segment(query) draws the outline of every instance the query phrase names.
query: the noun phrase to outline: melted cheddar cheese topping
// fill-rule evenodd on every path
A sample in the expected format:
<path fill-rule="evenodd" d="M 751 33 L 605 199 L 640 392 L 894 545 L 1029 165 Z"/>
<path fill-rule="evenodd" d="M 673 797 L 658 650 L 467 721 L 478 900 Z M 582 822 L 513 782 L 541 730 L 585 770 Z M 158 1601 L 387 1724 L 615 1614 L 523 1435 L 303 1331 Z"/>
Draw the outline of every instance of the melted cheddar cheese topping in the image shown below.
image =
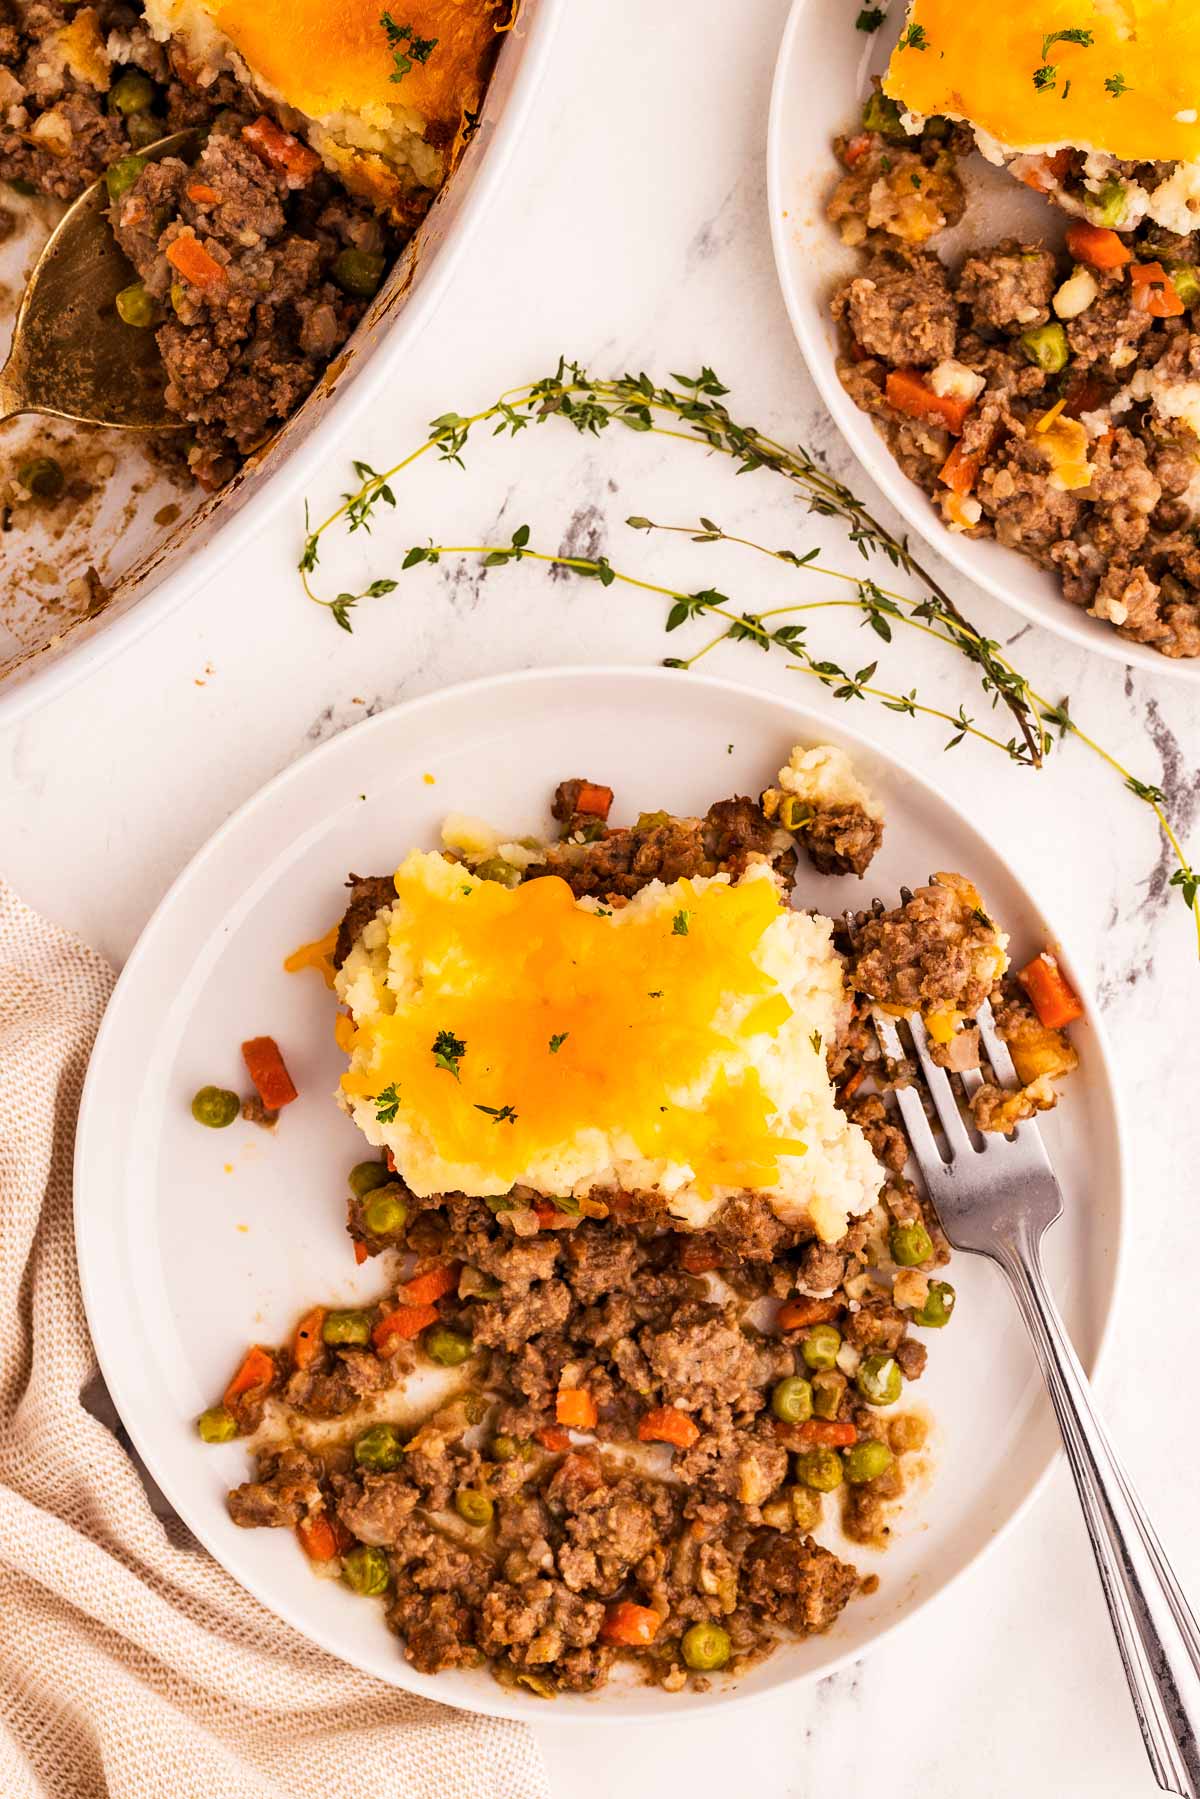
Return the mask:
<path fill-rule="evenodd" d="M 1076 146 L 1135 161 L 1189 161 L 1200 158 L 1200 15 L 1189 0 L 1009 0 L 982 13 L 962 0 L 913 0 L 905 28 L 884 80 L 885 91 L 907 111 L 920 116 L 946 115 L 967 121 L 1010 150 L 1029 150 Z"/>
<path fill-rule="evenodd" d="M 482 45 L 490 36 L 496 9 L 484 0 L 402 0 L 390 13 L 398 27 L 411 27 L 416 39 L 437 42 L 423 61 L 409 57 L 411 65 L 396 82 L 393 50 L 380 18 L 388 9 L 378 0 L 204 0 L 205 8 L 218 30 L 232 43 L 255 75 L 297 110 L 318 119 L 335 113 L 404 106 L 430 119 L 458 119 L 464 84 L 477 75 Z"/>
<path fill-rule="evenodd" d="M 585 1128 L 629 1136 L 643 1156 L 689 1165 L 701 1185 L 760 1186 L 776 1180 L 780 1155 L 804 1155 L 807 1145 L 786 1136 L 747 1052 L 753 1039 L 773 1039 L 793 1009 L 754 958 L 765 931 L 782 913 L 773 882 L 674 884 L 667 903 L 636 912 L 614 929 L 615 913 L 579 906 L 565 881 L 549 876 L 509 890 L 494 882 L 462 879 L 451 893 L 432 892 L 417 868 L 399 872 L 390 946 L 423 972 L 419 990 L 394 1014 L 364 1028 L 373 1051 L 371 1070 L 347 1073 L 342 1086 L 352 1096 L 394 1087 L 405 1109 L 420 1118 L 439 1157 L 454 1164 L 478 1163 L 508 1186 L 529 1162 Z M 444 1034 L 464 1044 L 455 1075 L 437 1060 L 432 1045 Z"/>
<path fill-rule="evenodd" d="M 828 921 L 792 911 L 764 866 L 732 884 L 726 877 L 652 884 L 621 909 L 577 898 L 559 877 L 540 877 L 510 890 L 440 856 L 414 851 L 395 875 L 396 904 L 367 926 L 338 975 L 338 990 L 355 1024 L 341 1100 L 371 1141 L 391 1151 L 397 1170 L 415 1191 L 505 1195 L 516 1185 L 553 1198 L 614 1188 L 661 1191 L 688 1222 L 732 1192 L 754 1190 L 778 1197 L 777 1209 L 839 1235 L 846 1216 L 867 1209 L 879 1187 L 879 1171 L 861 1134 L 836 1108 L 823 1052 L 846 1023 L 849 1007 Z"/>

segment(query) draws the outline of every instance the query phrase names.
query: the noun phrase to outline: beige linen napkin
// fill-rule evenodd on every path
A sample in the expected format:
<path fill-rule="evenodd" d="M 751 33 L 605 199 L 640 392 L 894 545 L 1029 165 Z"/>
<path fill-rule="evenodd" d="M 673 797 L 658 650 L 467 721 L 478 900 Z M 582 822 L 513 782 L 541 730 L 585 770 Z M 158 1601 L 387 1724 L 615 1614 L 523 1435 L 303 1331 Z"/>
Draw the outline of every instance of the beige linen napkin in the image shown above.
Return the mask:
<path fill-rule="evenodd" d="M 71 1220 L 71 1163 L 74 1127 L 88 1055 L 114 979 L 102 960 L 68 934 L 38 918 L 0 881 L 0 1792 L 4 1799 L 486 1799 L 543 1799 L 549 1791 L 532 1736 L 520 1725 L 451 1711 L 386 1686 L 339 1663 L 277 1620 L 217 1565 L 176 1519 L 156 1516 L 132 1462 L 116 1437 L 80 1401 L 96 1374 L 75 1267 Z"/>

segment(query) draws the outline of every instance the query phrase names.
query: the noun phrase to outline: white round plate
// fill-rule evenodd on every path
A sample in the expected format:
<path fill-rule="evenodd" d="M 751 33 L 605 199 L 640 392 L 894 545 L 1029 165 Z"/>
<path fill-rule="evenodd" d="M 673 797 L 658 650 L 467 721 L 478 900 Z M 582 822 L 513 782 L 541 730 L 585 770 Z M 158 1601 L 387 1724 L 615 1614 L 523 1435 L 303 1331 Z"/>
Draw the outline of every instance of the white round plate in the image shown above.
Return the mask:
<path fill-rule="evenodd" d="M 894 0 L 887 22 L 873 35 L 854 28 L 858 8 L 848 0 L 794 0 L 777 60 L 768 127 L 768 203 L 776 266 L 789 316 L 805 362 L 826 406 L 866 473 L 908 524 L 959 573 L 1033 622 L 1091 651 L 1159 674 L 1200 681 L 1200 660 L 1173 659 L 1119 636 L 1114 628 L 1064 599 L 1056 577 L 992 539 L 975 540 L 949 530 L 922 490 L 903 473 L 871 419 L 848 396 L 837 375 L 838 337 L 829 309 L 830 295 L 859 261 L 825 218 L 825 204 L 839 174 L 832 141 L 856 121 L 874 74 L 882 72 L 903 22 L 906 6 Z M 1051 205 L 977 157 L 971 162 L 967 217 L 941 244 L 949 254 L 1012 234 L 1057 243 L 1064 221 Z"/>
<path fill-rule="evenodd" d="M 831 729 L 798 706 L 739 686 L 661 670 L 580 669 L 517 674 L 450 689 L 366 720 L 287 769 L 221 827 L 164 898 L 125 967 L 96 1042 L 81 1110 L 75 1167 L 78 1255 L 89 1322 L 112 1398 L 152 1474 L 189 1527 L 249 1591 L 323 1647 L 382 1679 L 454 1705 L 527 1718 L 544 1702 L 503 1691 L 484 1671 L 423 1676 L 411 1669 L 376 1606 L 311 1575 L 291 1532 L 235 1528 L 224 1507 L 226 1489 L 249 1475 L 243 1448 L 200 1443 L 193 1419 L 219 1393 L 248 1341 L 282 1341 L 307 1303 L 356 1304 L 384 1288 L 378 1267 L 355 1268 L 344 1226 L 345 1171 L 361 1156 L 361 1138 L 332 1102 L 340 1068 L 329 995 L 316 974 L 286 975 L 283 957 L 339 917 L 346 873 L 393 868 L 410 846 L 435 846 L 444 813 L 464 809 L 524 834 L 549 827 L 548 802 L 557 779 L 584 773 L 615 786 L 617 819 L 650 807 L 700 812 L 716 797 L 760 791 L 799 741 L 841 743 L 886 806 L 887 838 L 867 884 L 819 877 L 802 860 L 797 902 L 833 912 L 946 867 L 970 873 L 1023 958 L 1048 941 L 1070 948 L 984 836 L 929 786 L 849 732 Z M 935 1418 L 931 1478 L 913 1488 L 888 1552 L 851 1551 L 861 1570 L 880 1573 L 879 1592 L 853 1601 L 830 1634 L 786 1647 L 735 1685 L 673 1696 L 633 1683 L 555 1701 L 556 1718 L 672 1717 L 824 1674 L 912 1615 L 980 1555 L 1029 1500 L 1056 1452 L 1057 1438 L 1018 1318 L 993 1269 L 961 1256 L 951 1271 L 961 1299 L 951 1329 L 931 1339 L 930 1367 L 915 1394 Z M 1121 1142 L 1112 1070 L 1098 1025 L 1078 1029 L 1081 1070 L 1045 1130 L 1066 1196 L 1066 1215 L 1049 1240 L 1052 1278 L 1084 1365 L 1094 1366 L 1112 1305 L 1121 1237 Z M 218 1134 L 194 1125 L 189 1098 L 205 1082 L 241 1088 L 240 1040 L 264 1032 L 277 1037 L 301 1093 L 273 1137 L 241 1122 Z"/>

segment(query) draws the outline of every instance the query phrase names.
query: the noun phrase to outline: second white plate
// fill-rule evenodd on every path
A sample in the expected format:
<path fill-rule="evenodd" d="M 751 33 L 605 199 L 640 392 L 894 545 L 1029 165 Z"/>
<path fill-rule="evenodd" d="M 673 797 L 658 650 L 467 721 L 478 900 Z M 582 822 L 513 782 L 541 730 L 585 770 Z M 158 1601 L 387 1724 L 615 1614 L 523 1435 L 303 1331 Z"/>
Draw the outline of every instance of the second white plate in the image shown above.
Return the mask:
<path fill-rule="evenodd" d="M 838 340 L 828 301 L 840 281 L 855 270 L 856 253 L 845 248 L 825 216 L 825 204 L 839 174 L 832 141 L 856 121 L 874 74 L 882 71 L 903 19 L 905 8 L 896 1 L 889 22 L 873 35 L 855 29 L 856 7 L 847 0 L 794 0 L 777 61 L 768 128 L 768 203 L 776 266 L 791 323 L 808 369 L 829 411 L 864 470 L 908 525 L 962 575 L 1033 622 L 1090 651 L 1162 675 L 1200 682 L 1200 660 L 1170 659 L 1146 646 L 1121 638 L 1112 627 L 1064 599 L 1058 581 L 1025 557 L 991 539 L 976 540 L 949 531 L 925 494 L 901 470 L 872 421 L 848 396 L 837 375 Z M 963 243 L 987 243 L 1012 233 L 1050 241 L 1062 226 L 1050 206 L 977 158 L 972 165 L 972 203 L 956 237 Z"/>
<path fill-rule="evenodd" d="M 841 743 L 886 806 L 887 838 L 866 885 L 800 871 L 798 902 L 831 913 L 945 867 L 969 872 L 1023 957 L 1048 941 L 1070 948 L 984 836 L 915 774 L 783 699 L 677 672 L 616 669 L 524 673 L 445 691 L 367 720 L 286 770 L 221 828 L 168 893 L 127 963 L 96 1043 L 81 1113 L 75 1166 L 77 1250 L 90 1325 L 113 1399 L 151 1473 L 190 1528 L 250 1592 L 325 1648 L 382 1679 L 454 1705 L 529 1718 L 545 1703 L 498 1687 L 484 1671 L 421 1676 L 407 1664 L 378 1607 L 311 1575 L 291 1532 L 237 1529 L 225 1510 L 226 1489 L 249 1475 L 243 1448 L 200 1443 L 193 1418 L 219 1392 L 248 1341 L 282 1341 L 307 1303 L 356 1304 L 385 1286 L 379 1266 L 355 1269 L 344 1227 L 346 1170 L 361 1156 L 361 1138 L 332 1102 L 340 1068 L 329 995 L 315 974 L 286 975 L 282 959 L 340 915 L 346 872 L 393 868 L 409 846 L 437 844 L 440 819 L 453 808 L 484 816 L 520 834 L 549 827 L 548 802 L 557 779 L 584 774 L 614 785 L 618 820 L 649 807 L 701 812 L 713 798 L 761 790 L 797 742 Z M 830 1672 L 912 1615 L 974 1561 L 1026 1505 L 1057 1451 L 1057 1437 L 1019 1320 L 998 1275 L 984 1263 L 958 1256 L 951 1274 L 960 1296 L 952 1327 L 931 1341 L 929 1370 L 915 1394 L 936 1419 L 932 1481 L 911 1493 L 887 1554 L 850 1550 L 861 1570 L 880 1573 L 880 1590 L 851 1604 L 828 1635 L 789 1645 L 738 1683 L 675 1696 L 633 1683 L 555 1701 L 555 1718 L 676 1717 Z M 1052 1279 L 1083 1362 L 1093 1367 L 1111 1308 L 1119 1254 L 1122 1182 L 1116 1094 L 1099 1026 L 1078 1029 L 1082 1068 L 1045 1130 L 1066 1197 L 1066 1215 L 1049 1240 Z M 274 1137 L 240 1123 L 219 1134 L 195 1126 L 188 1101 L 201 1084 L 240 1085 L 239 1041 L 264 1032 L 279 1039 L 301 1094 Z"/>

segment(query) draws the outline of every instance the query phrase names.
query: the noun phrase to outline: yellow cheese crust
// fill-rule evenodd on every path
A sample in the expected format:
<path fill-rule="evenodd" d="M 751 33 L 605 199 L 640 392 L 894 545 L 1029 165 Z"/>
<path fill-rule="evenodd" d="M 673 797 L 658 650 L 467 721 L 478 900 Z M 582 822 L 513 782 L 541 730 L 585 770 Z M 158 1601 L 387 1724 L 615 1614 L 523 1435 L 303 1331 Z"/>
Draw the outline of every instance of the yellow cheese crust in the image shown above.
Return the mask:
<path fill-rule="evenodd" d="M 907 25 L 884 78 L 884 90 L 905 109 L 920 116 L 945 115 L 967 120 L 1013 151 L 1072 146 L 1095 150 L 1133 161 L 1191 161 L 1200 158 L 1200 11 L 1191 0 L 1010 0 L 984 9 L 956 0 L 912 0 Z M 1053 34 L 1069 31 L 1084 41 L 1048 41 Z"/>
<path fill-rule="evenodd" d="M 415 60 L 399 81 L 391 80 L 396 64 L 380 15 L 387 9 L 380 0 L 208 0 L 208 12 L 254 73 L 299 111 L 319 119 L 333 114 L 403 106 L 429 121 L 457 127 L 464 111 L 478 107 L 497 30 L 505 26 L 511 10 L 506 0 L 396 0 L 389 14 L 398 27 L 410 26 L 417 39 L 437 41 L 424 63 Z"/>

